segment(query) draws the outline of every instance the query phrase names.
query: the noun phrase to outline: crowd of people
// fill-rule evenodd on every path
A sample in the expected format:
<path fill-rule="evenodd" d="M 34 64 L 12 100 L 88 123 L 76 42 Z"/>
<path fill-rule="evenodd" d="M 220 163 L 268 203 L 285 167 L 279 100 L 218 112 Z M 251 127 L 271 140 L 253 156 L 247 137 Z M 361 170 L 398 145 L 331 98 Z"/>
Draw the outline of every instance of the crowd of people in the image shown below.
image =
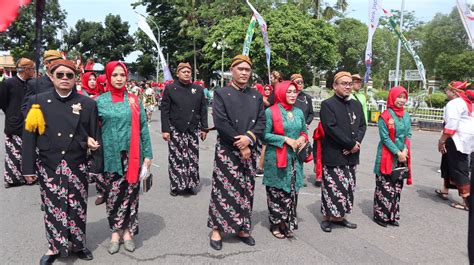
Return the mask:
<path fill-rule="evenodd" d="M 120 251 L 122 241 L 125 251 L 132 252 L 136 249 L 134 238 L 139 232 L 138 214 L 140 189 L 153 158 L 149 125 L 159 99 L 161 103 L 161 133 L 169 148 L 168 169 L 171 196 L 198 193 L 200 184 L 199 167 L 199 141 L 205 141 L 210 131 L 217 131 L 207 226 L 211 229 L 210 247 L 221 251 L 223 234 L 234 234 L 245 244 L 253 246 L 257 243 L 251 235 L 255 177 L 261 176 L 266 189 L 270 234 L 279 239 L 292 238 L 298 227 L 297 209 L 299 193 L 304 184 L 303 164 L 313 161 L 321 196 L 322 231 L 330 233 L 334 224 L 355 230 L 358 225 L 348 220 L 354 204 L 357 167 L 367 126 L 366 96 L 361 87 L 362 81 L 360 75 L 342 71 L 334 74 L 332 88 L 335 94 L 321 103 L 318 126 L 311 134 L 308 130 L 315 117 L 311 96 L 304 92 L 303 75 L 294 72 L 288 81 L 277 71 L 272 72 L 272 84 L 249 86 L 253 63 L 247 55 L 237 55 L 231 60 L 230 71 L 233 79 L 225 86 L 215 90 L 212 105 L 213 127 L 208 124 L 208 96 L 202 83 L 192 82 L 192 66 L 188 63 L 178 63 L 175 80 L 162 84 L 142 83 L 128 80 L 127 66 L 119 61 L 108 62 L 102 75 L 92 71 L 80 73 L 80 81 L 76 83 L 78 68 L 74 62 L 63 58 L 58 51 L 48 50 L 43 57 L 46 74 L 35 79 L 35 63 L 25 57 L 17 62 L 17 75 L 3 81 L 0 86 L 0 106 L 5 114 L 5 158 L 4 179 L 5 187 L 39 184 L 48 247 L 39 264 L 52 264 L 56 258 L 75 254 L 79 259 L 92 260 L 94 255 L 85 246 L 86 232 L 88 184 L 95 181 L 98 194 L 96 204 L 104 203 L 111 235 L 107 252 L 114 254 Z M 409 95 L 404 87 L 396 86 L 389 90 L 387 106 L 377 124 L 380 136 L 374 168 L 375 180 L 373 222 L 383 227 L 400 225 L 400 197 L 404 184 L 412 185 L 410 141 L 412 135 L 410 115 L 403 109 Z M 446 107 L 444 129 L 437 146 L 443 155 L 441 168 L 444 184 L 436 193 L 446 200 L 448 188 L 456 188 L 463 199 L 463 203 L 453 204 L 454 209 L 470 210 L 471 193 L 469 159 L 474 151 L 474 92 L 467 82 L 451 82 L 446 91 L 451 100 Z M 314 147 L 309 143 L 314 138 Z"/>

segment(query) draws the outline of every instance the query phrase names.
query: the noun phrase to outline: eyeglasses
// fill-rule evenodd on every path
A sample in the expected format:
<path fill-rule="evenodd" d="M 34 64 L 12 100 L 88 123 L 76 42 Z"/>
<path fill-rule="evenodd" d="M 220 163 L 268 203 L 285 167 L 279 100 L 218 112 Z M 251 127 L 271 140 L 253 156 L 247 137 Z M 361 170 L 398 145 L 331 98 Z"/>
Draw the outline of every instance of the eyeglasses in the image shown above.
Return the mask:
<path fill-rule="evenodd" d="M 353 86 L 353 83 L 351 82 L 342 82 L 340 83 L 337 84 L 344 86 L 343 87 Z"/>
<path fill-rule="evenodd" d="M 301 85 L 305 83 L 302 81 L 296 81 L 295 83 L 299 85 Z"/>
<path fill-rule="evenodd" d="M 65 76 L 66 76 L 66 78 L 70 80 L 74 78 L 75 76 L 75 74 L 73 73 L 66 73 L 62 72 L 59 72 L 55 73 L 56 78 L 61 79 Z"/>

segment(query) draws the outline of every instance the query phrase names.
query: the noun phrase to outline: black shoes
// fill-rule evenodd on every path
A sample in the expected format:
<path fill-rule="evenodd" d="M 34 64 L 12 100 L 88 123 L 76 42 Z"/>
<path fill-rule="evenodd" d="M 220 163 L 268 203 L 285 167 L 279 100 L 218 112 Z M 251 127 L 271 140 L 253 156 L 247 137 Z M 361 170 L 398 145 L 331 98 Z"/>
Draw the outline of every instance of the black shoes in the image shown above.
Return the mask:
<path fill-rule="evenodd" d="M 83 249 L 83 250 L 76 252 L 75 253 L 79 259 L 84 260 L 93 260 L 93 256 L 91 252 L 86 248 Z"/>
<path fill-rule="evenodd" d="M 244 243 L 250 246 L 255 246 L 256 243 L 254 238 L 250 235 L 249 236 L 241 237 L 239 235 L 240 240 Z"/>
<path fill-rule="evenodd" d="M 178 194 L 178 192 L 174 190 L 171 190 L 170 193 L 171 196 L 176 197 Z"/>
<path fill-rule="evenodd" d="M 350 222 L 345 219 L 344 219 L 340 221 L 333 221 L 334 224 L 338 225 L 351 229 L 355 229 L 357 228 L 357 224 L 353 223 Z"/>
<path fill-rule="evenodd" d="M 314 186 L 319 187 L 323 186 L 322 185 L 322 182 L 317 180 L 314 182 Z"/>
<path fill-rule="evenodd" d="M 55 254 L 53 255 L 43 255 L 40 260 L 40 265 L 49 265 L 53 264 L 56 259 L 57 258 L 59 254 Z"/>
<path fill-rule="evenodd" d="M 398 221 L 392 221 L 388 223 L 391 225 L 397 227 L 401 226 L 400 225 Z"/>
<path fill-rule="evenodd" d="M 264 175 L 264 170 L 259 168 L 258 168 L 256 173 L 256 177 L 263 177 Z"/>
<path fill-rule="evenodd" d="M 330 221 L 322 221 L 320 225 L 321 229 L 325 232 L 330 233 L 332 230 L 332 225 Z"/>
<path fill-rule="evenodd" d="M 218 251 L 222 249 L 222 239 L 218 240 L 214 240 L 210 239 L 210 245 L 214 250 L 218 250 Z"/>
<path fill-rule="evenodd" d="M 377 224 L 383 227 L 387 227 L 387 223 L 378 219 L 374 218 L 373 221 Z"/>
<path fill-rule="evenodd" d="M 189 194 L 192 195 L 197 195 L 198 193 L 198 189 L 196 188 L 192 188 L 188 189 Z"/>

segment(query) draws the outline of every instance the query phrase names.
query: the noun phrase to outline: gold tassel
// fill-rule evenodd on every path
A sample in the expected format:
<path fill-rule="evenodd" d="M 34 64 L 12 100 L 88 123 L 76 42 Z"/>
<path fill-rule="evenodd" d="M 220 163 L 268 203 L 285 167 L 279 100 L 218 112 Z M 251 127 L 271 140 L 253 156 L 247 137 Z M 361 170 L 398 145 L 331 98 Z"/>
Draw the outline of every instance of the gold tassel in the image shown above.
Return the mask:
<path fill-rule="evenodd" d="M 33 104 L 27 115 L 27 116 L 25 120 L 25 129 L 30 132 L 35 132 L 38 130 L 39 135 L 40 135 L 44 134 L 45 128 L 45 122 L 44 117 L 39 104 Z"/>

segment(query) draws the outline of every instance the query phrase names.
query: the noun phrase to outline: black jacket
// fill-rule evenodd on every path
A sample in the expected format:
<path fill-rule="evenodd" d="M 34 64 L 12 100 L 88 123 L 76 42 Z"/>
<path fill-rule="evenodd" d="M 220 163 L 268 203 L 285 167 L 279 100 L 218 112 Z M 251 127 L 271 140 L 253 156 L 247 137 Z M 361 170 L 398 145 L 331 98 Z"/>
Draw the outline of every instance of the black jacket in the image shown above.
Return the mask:
<path fill-rule="evenodd" d="M 161 103 L 161 116 L 162 132 L 171 132 L 170 126 L 174 127 L 180 132 L 184 132 L 188 130 L 192 131 L 198 128 L 205 131 L 208 127 L 208 110 L 207 103 L 204 92 L 204 89 L 200 86 L 193 84 L 185 85 L 178 81 L 175 81 L 174 83 L 167 86 L 164 91 Z"/>
<path fill-rule="evenodd" d="M 27 82 L 21 80 L 17 75 L 11 78 L 6 80 L 0 84 L 0 108 L 5 114 L 5 122 L 4 131 L 6 135 L 17 135 L 21 136 L 23 131 L 23 122 L 24 118 L 21 112 L 21 107 L 23 103 L 24 97 L 26 90 Z"/>
<path fill-rule="evenodd" d="M 321 103 L 320 116 L 320 121 L 324 130 L 325 136 L 322 140 L 322 161 L 324 165 L 330 166 L 359 165 L 359 157 L 360 151 L 354 154 L 344 155 L 342 150 L 351 150 L 357 142 L 361 143 L 365 135 L 366 127 L 365 117 L 363 113 L 361 104 L 357 101 L 352 99 L 347 101 L 335 95 Z"/>
<path fill-rule="evenodd" d="M 98 112 L 96 102 L 88 97 L 78 94 L 74 88 L 68 98 L 61 98 L 56 91 L 46 92 L 38 95 L 35 103 L 40 104 L 46 124 L 45 134 L 40 135 L 26 131 L 23 132 L 23 138 L 22 153 L 23 157 L 22 168 L 23 175 L 31 175 L 35 174 L 36 146 L 39 150 L 39 160 L 47 167 L 54 170 L 62 159 L 66 160 L 69 165 L 73 168 L 88 162 L 87 145 L 88 135 L 102 143 L 98 123 Z M 100 173 L 103 168 L 102 149 L 100 148 L 92 153 L 90 159 L 92 163 L 90 171 L 94 173 Z M 30 99 L 28 109 L 32 102 Z M 81 110 L 77 110 L 79 105 Z M 76 110 L 74 112 L 73 104 Z"/>
<path fill-rule="evenodd" d="M 24 115 L 26 115 L 27 107 L 27 102 L 32 96 L 46 92 L 54 91 L 54 85 L 51 80 L 47 75 L 44 75 L 44 76 L 36 78 L 30 79 L 27 83 L 27 88 L 25 93 L 23 102 L 22 107 L 21 109 Z"/>
<path fill-rule="evenodd" d="M 246 135 L 254 142 L 253 147 L 256 147 L 256 140 L 261 139 L 265 126 L 266 119 L 262 96 L 259 92 L 252 88 L 248 87 L 243 90 L 238 90 L 232 87 L 226 87 L 215 89 L 213 101 L 213 115 L 214 125 L 218 132 L 221 139 L 225 145 L 232 147 L 235 140 L 235 136 L 242 135 Z"/>
<path fill-rule="evenodd" d="M 294 106 L 300 108 L 303 112 L 305 119 L 307 125 L 308 125 L 313 121 L 314 117 L 314 111 L 312 103 L 312 97 L 302 91 L 298 93 L 298 96 Z"/>

